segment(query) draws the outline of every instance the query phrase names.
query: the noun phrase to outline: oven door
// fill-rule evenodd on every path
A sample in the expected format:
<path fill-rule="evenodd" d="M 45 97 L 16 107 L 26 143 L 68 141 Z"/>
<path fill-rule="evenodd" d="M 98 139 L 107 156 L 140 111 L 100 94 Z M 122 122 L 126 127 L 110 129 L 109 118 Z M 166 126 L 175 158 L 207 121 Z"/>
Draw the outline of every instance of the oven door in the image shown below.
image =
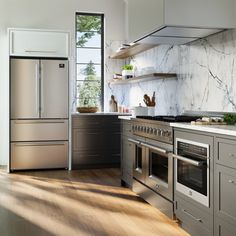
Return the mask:
<path fill-rule="evenodd" d="M 141 144 L 143 140 L 141 139 L 128 139 L 128 140 L 132 146 L 133 165 L 133 178 L 134 178 L 140 182 L 145 183 L 145 174 L 146 164 L 145 149 Z"/>
<path fill-rule="evenodd" d="M 147 165 L 146 180 L 146 185 L 155 191 L 168 199 L 172 201 L 173 199 L 173 160 L 172 155 L 169 155 L 167 150 L 146 143 L 142 145 L 146 148 Z"/>
<path fill-rule="evenodd" d="M 178 142 L 184 144 L 190 144 L 193 148 L 190 150 L 185 151 L 177 148 L 176 151 L 177 154 L 172 156 L 175 158 L 175 178 L 176 190 L 181 193 L 206 206 L 209 207 L 209 145 L 193 142 L 187 140 L 177 139 L 176 141 L 176 145 L 178 148 Z M 195 155 L 195 151 L 200 148 L 204 151 L 205 149 L 206 156 Z"/>

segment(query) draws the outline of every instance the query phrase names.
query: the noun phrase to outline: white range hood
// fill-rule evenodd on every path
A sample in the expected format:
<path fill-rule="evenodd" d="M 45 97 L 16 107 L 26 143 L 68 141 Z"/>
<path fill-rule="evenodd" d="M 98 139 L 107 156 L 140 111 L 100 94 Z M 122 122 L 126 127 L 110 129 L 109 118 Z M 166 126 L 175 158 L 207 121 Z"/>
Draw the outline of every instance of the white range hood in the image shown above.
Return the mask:
<path fill-rule="evenodd" d="M 171 26 L 164 26 L 159 29 L 153 33 L 142 38 L 136 41 L 135 42 L 147 44 L 175 44 L 173 45 L 185 44 L 196 40 L 200 38 L 203 38 L 208 36 L 222 31 L 226 29 L 214 28 L 216 29 L 210 28 L 201 28 L 191 27 Z"/>
<path fill-rule="evenodd" d="M 144 0 L 125 0 L 127 5 L 127 42 L 132 43 L 159 44 L 185 44 L 196 40 L 222 31 L 228 29 L 236 28 L 236 17 L 233 15 L 236 10 L 236 4 L 235 0 Z"/>

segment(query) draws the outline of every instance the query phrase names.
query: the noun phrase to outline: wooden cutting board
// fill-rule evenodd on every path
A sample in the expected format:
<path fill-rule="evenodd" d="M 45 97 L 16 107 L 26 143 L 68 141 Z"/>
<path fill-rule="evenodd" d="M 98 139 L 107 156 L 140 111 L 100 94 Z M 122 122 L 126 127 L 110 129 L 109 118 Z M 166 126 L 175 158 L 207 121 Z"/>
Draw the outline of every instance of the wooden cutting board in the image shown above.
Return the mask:
<path fill-rule="evenodd" d="M 227 123 L 223 122 L 214 122 L 200 121 L 193 121 L 192 120 L 191 125 L 227 125 Z"/>

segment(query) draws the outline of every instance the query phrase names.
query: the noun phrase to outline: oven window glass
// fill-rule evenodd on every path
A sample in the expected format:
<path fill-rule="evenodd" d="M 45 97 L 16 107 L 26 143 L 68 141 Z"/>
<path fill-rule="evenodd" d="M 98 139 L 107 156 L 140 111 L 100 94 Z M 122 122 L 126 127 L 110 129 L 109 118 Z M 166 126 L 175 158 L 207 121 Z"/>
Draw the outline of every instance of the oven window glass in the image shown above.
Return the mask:
<path fill-rule="evenodd" d="M 149 154 L 149 176 L 151 176 L 155 178 L 157 178 L 163 181 L 168 184 L 168 158 L 155 152 L 150 151 Z"/>
<path fill-rule="evenodd" d="M 207 196 L 207 181 L 208 183 L 207 176 L 207 148 L 201 147 L 200 147 L 193 145 L 184 144 L 180 142 L 178 145 L 178 155 L 185 157 L 189 158 L 188 159 L 197 161 L 202 163 L 199 167 L 181 160 L 177 160 L 177 181 L 183 185 L 204 195 Z"/>
<path fill-rule="evenodd" d="M 135 167 L 136 169 L 141 171 L 142 169 L 142 148 L 140 146 L 136 146 L 135 162 Z"/>

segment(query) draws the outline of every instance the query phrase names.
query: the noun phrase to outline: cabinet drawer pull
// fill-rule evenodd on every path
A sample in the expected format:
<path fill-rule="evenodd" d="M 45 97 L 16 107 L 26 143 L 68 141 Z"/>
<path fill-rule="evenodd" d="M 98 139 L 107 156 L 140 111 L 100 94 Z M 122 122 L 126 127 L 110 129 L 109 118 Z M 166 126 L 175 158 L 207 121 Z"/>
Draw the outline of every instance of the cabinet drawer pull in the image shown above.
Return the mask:
<path fill-rule="evenodd" d="M 229 157 L 232 158 L 236 158 L 236 155 L 231 153 L 229 153 Z"/>
<path fill-rule="evenodd" d="M 52 50 L 25 50 L 25 52 L 32 53 L 55 53 L 58 51 Z"/>
<path fill-rule="evenodd" d="M 236 181 L 232 180 L 228 180 L 229 183 L 236 185 Z"/>
<path fill-rule="evenodd" d="M 64 121 L 45 121 L 41 120 L 43 121 L 16 121 L 13 123 L 18 124 L 62 124 L 66 122 Z"/>
<path fill-rule="evenodd" d="M 183 212 L 190 217 L 196 221 L 201 222 L 203 221 L 201 219 L 194 216 L 190 213 L 184 209 L 182 209 L 182 213 Z"/>

